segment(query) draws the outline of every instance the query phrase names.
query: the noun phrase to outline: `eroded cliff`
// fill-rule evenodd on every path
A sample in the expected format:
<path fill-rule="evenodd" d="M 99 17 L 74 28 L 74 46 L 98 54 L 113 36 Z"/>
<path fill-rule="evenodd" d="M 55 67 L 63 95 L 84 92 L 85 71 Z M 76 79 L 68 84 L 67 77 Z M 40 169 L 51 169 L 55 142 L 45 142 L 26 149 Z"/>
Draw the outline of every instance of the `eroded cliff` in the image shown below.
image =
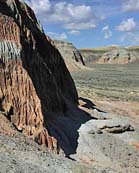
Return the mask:
<path fill-rule="evenodd" d="M 64 41 L 58 40 L 54 40 L 54 44 L 57 48 L 61 54 L 64 59 L 65 62 L 67 66 L 70 71 L 78 69 L 86 69 L 84 60 L 80 52 L 72 43 Z"/>
<path fill-rule="evenodd" d="M 116 49 L 103 54 L 101 58 L 99 59 L 98 63 L 103 64 L 126 64 L 136 62 L 139 60 L 139 55 L 137 51 L 131 50 L 129 49 L 128 51 L 128 48 L 118 48 Z"/>
<path fill-rule="evenodd" d="M 68 110 L 67 105 L 71 103 L 77 104 L 78 100 L 77 92 L 74 83 L 66 66 L 59 52 L 46 37 L 39 24 L 32 10 L 24 3 L 17 0 L 0 0 L 0 109 L 7 114 L 8 118 L 20 132 L 31 137 L 39 143 L 45 145 L 49 148 L 58 151 L 57 140 L 51 135 L 51 131 L 48 132 L 47 124 L 55 119 L 55 117 L 64 116 L 64 113 Z"/>

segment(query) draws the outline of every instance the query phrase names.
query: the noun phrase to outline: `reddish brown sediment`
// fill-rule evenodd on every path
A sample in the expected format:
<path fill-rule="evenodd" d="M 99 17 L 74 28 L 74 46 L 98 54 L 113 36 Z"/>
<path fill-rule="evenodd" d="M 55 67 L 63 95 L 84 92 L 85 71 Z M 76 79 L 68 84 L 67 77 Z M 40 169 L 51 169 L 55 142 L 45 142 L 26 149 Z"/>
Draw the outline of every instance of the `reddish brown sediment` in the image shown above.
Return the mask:
<path fill-rule="evenodd" d="M 51 41 L 48 36 L 47 38 L 41 29 L 32 10 L 25 4 L 18 1 L 8 1 L 0 1 L 0 46 L 1 44 L 0 53 L 0 97 L 1 109 L 9 114 L 10 114 L 10 120 L 18 130 L 27 136 L 31 137 L 40 144 L 46 146 L 50 149 L 59 152 L 58 142 L 47 129 L 47 123 L 51 122 L 51 120 L 58 116 L 63 116 L 65 111 L 67 110 L 67 102 L 73 103 L 77 104 L 78 100 L 77 92 L 73 81 L 60 54 Z"/>

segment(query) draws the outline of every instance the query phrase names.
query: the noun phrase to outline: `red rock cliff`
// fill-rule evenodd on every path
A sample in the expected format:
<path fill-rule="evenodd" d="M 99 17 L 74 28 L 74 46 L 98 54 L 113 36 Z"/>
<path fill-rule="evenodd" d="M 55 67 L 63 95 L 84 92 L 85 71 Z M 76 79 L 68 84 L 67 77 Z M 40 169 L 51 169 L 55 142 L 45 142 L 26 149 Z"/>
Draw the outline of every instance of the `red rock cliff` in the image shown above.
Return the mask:
<path fill-rule="evenodd" d="M 64 113 L 67 109 L 67 103 L 73 103 L 77 104 L 77 98 L 78 98 L 75 86 L 73 81 L 59 52 L 50 42 L 46 37 L 44 33 L 41 29 L 33 12 L 25 3 L 22 3 L 18 0 L 0 0 L 0 105 L 2 110 L 7 111 L 10 115 L 9 119 L 13 123 L 16 128 L 26 135 L 31 137 L 39 143 L 43 144 L 52 149 L 57 150 L 57 143 L 56 139 L 48 134 L 47 126 L 47 122 L 52 121 L 55 117 L 64 115 Z"/>

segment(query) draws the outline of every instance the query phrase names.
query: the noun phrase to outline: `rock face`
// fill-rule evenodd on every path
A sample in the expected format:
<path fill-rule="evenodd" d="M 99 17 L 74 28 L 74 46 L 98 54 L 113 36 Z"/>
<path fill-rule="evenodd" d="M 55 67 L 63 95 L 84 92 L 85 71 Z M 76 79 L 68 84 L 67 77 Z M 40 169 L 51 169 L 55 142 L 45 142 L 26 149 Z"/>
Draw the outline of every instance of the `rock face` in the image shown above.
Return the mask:
<path fill-rule="evenodd" d="M 79 144 L 77 149 L 77 153 L 78 157 L 84 161 L 93 165 L 95 165 L 95 163 L 102 165 L 107 165 L 106 167 L 110 166 L 110 167 L 113 171 L 114 172 L 121 173 L 119 172 L 125 173 L 138 172 L 139 168 L 139 158 L 138 141 L 139 137 L 138 133 L 139 131 L 138 126 L 134 121 L 129 118 L 121 117 L 116 117 L 112 115 L 107 114 L 106 118 L 110 118 L 111 119 L 99 120 L 92 120 L 88 121 L 85 125 L 84 123 L 79 130 L 79 135 L 78 142 Z M 135 128 L 135 131 L 131 131 L 134 130 L 129 128 L 131 127 L 129 123 L 132 123 Z M 101 114 L 100 111 L 99 114 Z M 102 131 L 99 130 L 101 129 Z M 112 171 L 107 171 L 110 172 Z"/>
<path fill-rule="evenodd" d="M 114 50 L 118 48 L 118 46 L 114 46 L 114 45 L 112 46 L 105 47 L 91 48 L 84 48 L 80 49 L 81 55 L 83 56 L 84 60 L 87 65 L 90 63 L 97 63 L 98 61 L 104 53 Z"/>
<path fill-rule="evenodd" d="M 139 54 L 135 51 L 129 51 L 128 49 L 124 48 L 118 48 L 120 49 L 116 49 L 103 54 L 101 58 L 99 59 L 98 63 L 103 64 L 126 64 L 131 62 L 135 62 L 139 60 Z"/>
<path fill-rule="evenodd" d="M 67 103 L 77 104 L 78 95 L 73 81 L 59 52 L 46 37 L 38 23 L 33 11 L 24 3 L 23 3 L 18 0 L 1 0 L 0 3 L 0 107 L 1 111 L 7 112 L 8 118 L 20 132 L 31 137 L 40 144 L 46 145 L 49 148 L 58 151 L 56 139 L 51 135 L 51 131 L 48 132 L 47 125 L 54 119 L 59 116 L 59 117 L 63 116 L 67 109 Z"/>
<path fill-rule="evenodd" d="M 92 63 L 96 63 L 102 55 L 102 53 L 101 52 L 97 52 L 92 49 L 80 49 L 81 54 L 83 57 L 85 64 L 87 65 L 91 62 Z"/>
<path fill-rule="evenodd" d="M 84 68 L 85 64 L 84 60 L 79 50 L 76 48 L 75 47 L 72 43 L 67 42 L 58 40 L 54 40 L 54 44 L 60 52 L 62 56 L 63 57 L 66 64 L 68 68 L 69 69 L 71 70 L 76 69 L 80 69 Z"/>

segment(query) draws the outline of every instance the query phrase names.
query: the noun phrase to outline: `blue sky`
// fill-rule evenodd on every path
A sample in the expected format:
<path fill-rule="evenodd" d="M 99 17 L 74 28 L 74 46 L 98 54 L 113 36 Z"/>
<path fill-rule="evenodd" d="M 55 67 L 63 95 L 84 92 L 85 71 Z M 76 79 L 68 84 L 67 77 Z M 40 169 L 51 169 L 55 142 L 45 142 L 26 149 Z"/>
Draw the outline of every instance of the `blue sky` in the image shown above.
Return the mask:
<path fill-rule="evenodd" d="M 71 42 L 78 48 L 89 48 L 106 46 L 113 45 L 129 46 L 134 45 L 139 45 L 139 0 L 25 0 L 34 10 L 38 18 L 41 22 L 46 33 L 48 35 L 53 39 L 59 39 Z"/>

